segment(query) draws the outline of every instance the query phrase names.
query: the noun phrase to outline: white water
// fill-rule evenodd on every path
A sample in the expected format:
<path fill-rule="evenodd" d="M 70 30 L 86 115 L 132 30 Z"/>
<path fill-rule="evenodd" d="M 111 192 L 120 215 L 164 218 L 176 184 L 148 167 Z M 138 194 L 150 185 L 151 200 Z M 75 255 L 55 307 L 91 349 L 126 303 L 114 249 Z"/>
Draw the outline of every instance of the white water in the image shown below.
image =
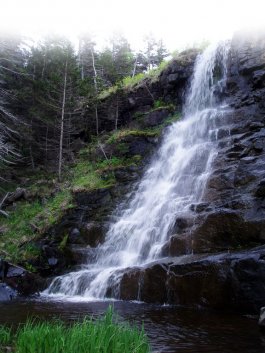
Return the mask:
<path fill-rule="evenodd" d="M 214 45 L 207 48 L 203 54 L 196 61 L 190 92 L 188 93 L 184 111 L 184 119 L 170 127 L 165 135 L 161 146 L 156 156 L 138 186 L 133 198 L 123 205 L 123 210 L 116 221 L 111 225 L 107 233 L 105 243 L 99 246 L 97 261 L 93 264 L 86 264 L 81 271 L 71 273 L 55 278 L 44 294 L 54 295 L 81 296 L 90 300 L 101 299 L 105 297 L 107 288 L 118 283 L 121 269 L 133 266 L 140 266 L 161 257 L 161 249 L 168 239 L 171 230 L 177 217 L 189 216 L 191 204 L 197 203 L 201 200 L 208 177 L 211 171 L 212 162 L 217 152 L 215 147 L 217 132 L 216 121 L 222 116 L 223 108 L 216 106 L 214 99 L 214 89 L 221 86 L 225 80 L 226 74 L 226 59 L 228 51 L 228 45 Z M 214 70 L 218 62 L 221 79 L 214 83 Z"/>

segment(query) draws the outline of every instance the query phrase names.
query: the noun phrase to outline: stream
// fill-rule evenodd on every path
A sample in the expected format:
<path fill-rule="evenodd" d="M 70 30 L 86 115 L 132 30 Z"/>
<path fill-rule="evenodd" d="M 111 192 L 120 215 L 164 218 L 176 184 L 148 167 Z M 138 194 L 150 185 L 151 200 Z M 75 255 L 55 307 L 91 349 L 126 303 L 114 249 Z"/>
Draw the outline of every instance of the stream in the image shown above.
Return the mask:
<path fill-rule="evenodd" d="M 27 318 L 37 318 L 50 320 L 59 318 L 66 322 L 71 322 L 82 318 L 88 315 L 92 315 L 95 317 L 104 313 L 111 303 L 114 307 L 115 311 L 119 316 L 121 320 L 125 320 L 136 325 L 140 328 L 143 321 L 144 327 L 152 347 L 152 353 L 229 353 L 260 353 L 265 352 L 265 335 L 260 332 L 257 322 L 257 318 L 205 310 L 171 306 L 152 305 L 143 303 L 128 302 L 122 301 L 101 301 L 89 302 L 85 301 L 81 302 L 56 300 L 52 301 L 49 297 L 48 301 L 44 299 L 38 300 L 19 300 L 7 303 L 0 303 L 0 324 L 5 324 L 16 325 L 25 322 Z"/>

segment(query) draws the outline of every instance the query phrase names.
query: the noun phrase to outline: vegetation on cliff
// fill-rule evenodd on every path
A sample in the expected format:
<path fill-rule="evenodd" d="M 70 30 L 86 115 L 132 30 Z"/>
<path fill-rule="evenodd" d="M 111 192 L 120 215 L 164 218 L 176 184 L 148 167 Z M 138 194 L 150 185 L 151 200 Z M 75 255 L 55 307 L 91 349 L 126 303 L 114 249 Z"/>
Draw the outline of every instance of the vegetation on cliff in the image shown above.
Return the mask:
<path fill-rule="evenodd" d="M 91 192 L 98 189 L 110 188 L 117 184 L 114 171 L 120 168 L 139 165 L 142 160 L 142 156 L 129 151 L 130 145 L 138 138 L 147 138 L 154 139 L 158 137 L 166 126 L 180 118 L 178 113 L 167 118 L 159 125 L 153 128 L 126 128 L 101 135 L 102 136 L 93 139 L 93 141 L 80 150 L 73 163 L 69 163 L 65 168 L 62 175 L 61 181 L 56 180 L 56 174 L 46 172 L 29 175 L 28 176 L 23 197 L 5 209 L 8 213 L 8 217 L 2 217 L 0 225 L 1 238 L 0 249 L 0 255 L 4 256 L 7 260 L 27 266 L 27 262 L 39 256 L 39 249 L 34 245 L 34 241 L 44 234 L 52 226 L 59 222 L 65 213 L 75 206 L 75 194 L 82 192 Z M 30 266 L 29 269 L 34 271 L 34 267 Z"/>
<path fill-rule="evenodd" d="M 154 96 L 150 90 L 152 85 L 169 66 L 169 62 L 162 61 L 166 50 L 153 41 L 152 48 L 144 55 L 133 53 L 127 41 L 123 38 L 115 38 L 111 44 L 114 51 L 107 49 L 96 51 L 95 45 L 90 37 L 81 38 L 81 45 L 77 56 L 71 44 L 67 39 L 59 37 L 48 37 L 33 47 L 25 47 L 21 38 L 10 38 L 2 36 L 0 42 L 2 58 L 0 71 L 5 99 L 0 114 L 0 134 L 3 139 L 1 160 L 0 193 L 0 256 L 33 270 L 31 262 L 39 257 L 41 249 L 35 243 L 63 218 L 75 205 L 76 194 L 83 192 L 91 192 L 101 189 L 111 188 L 120 182 L 116 177 L 117 173 L 131 167 L 141 166 L 145 157 L 150 153 L 164 128 L 180 117 L 176 112 L 178 106 L 164 100 L 161 93 Z M 143 106 L 132 110 L 130 119 L 122 121 L 127 98 L 142 86 L 152 103 L 143 101 Z M 109 126 L 104 122 L 100 125 L 106 96 L 116 107 L 110 113 L 115 114 L 113 125 Z"/>

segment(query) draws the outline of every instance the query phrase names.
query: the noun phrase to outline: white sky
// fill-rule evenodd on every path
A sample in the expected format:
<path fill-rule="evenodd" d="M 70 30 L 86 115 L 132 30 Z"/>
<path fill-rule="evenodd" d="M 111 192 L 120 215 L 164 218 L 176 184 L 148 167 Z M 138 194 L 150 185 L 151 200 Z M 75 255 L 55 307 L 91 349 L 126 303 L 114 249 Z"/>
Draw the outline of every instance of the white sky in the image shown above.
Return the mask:
<path fill-rule="evenodd" d="M 110 36 L 112 31 L 122 31 L 134 48 L 140 48 L 143 36 L 151 31 L 157 38 L 162 38 L 169 49 L 174 50 L 204 40 L 214 40 L 232 36 L 233 32 L 244 27 L 265 27 L 265 0 L 158 0 L 79 0 L 0 0 L 0 9 L 1 13 L 0 30 L 11 30 L 36 37 L 49 31 L 53 31 L 74 38 L 82 31 L 89 31 L 94 33 L 99 42 Z"/>

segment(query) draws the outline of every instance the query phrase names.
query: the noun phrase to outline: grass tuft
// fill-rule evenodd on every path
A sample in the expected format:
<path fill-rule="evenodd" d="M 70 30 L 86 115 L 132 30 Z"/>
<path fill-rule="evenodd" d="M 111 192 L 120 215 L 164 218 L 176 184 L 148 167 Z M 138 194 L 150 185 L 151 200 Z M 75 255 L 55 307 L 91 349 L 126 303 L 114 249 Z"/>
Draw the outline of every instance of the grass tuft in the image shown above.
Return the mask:
<path fill-rule="evenodd" d="M 29 321 L 18 329 L 11 339 L 11 331 L 4 327 L 0 327 L 0 351 L 11 344 L 12 352 L 17 353 L 112 353 L 150 353 L 150 347 L 143 329 L 140 330 L 125 323 L 119 323 L 113 312 L 111 305 L 103 317 L 96 320 L 85 318 L 83 321 L 74 323 L 72 326 L 67 326 L 60 321 L 48 322 L 39 322 Z"/>

